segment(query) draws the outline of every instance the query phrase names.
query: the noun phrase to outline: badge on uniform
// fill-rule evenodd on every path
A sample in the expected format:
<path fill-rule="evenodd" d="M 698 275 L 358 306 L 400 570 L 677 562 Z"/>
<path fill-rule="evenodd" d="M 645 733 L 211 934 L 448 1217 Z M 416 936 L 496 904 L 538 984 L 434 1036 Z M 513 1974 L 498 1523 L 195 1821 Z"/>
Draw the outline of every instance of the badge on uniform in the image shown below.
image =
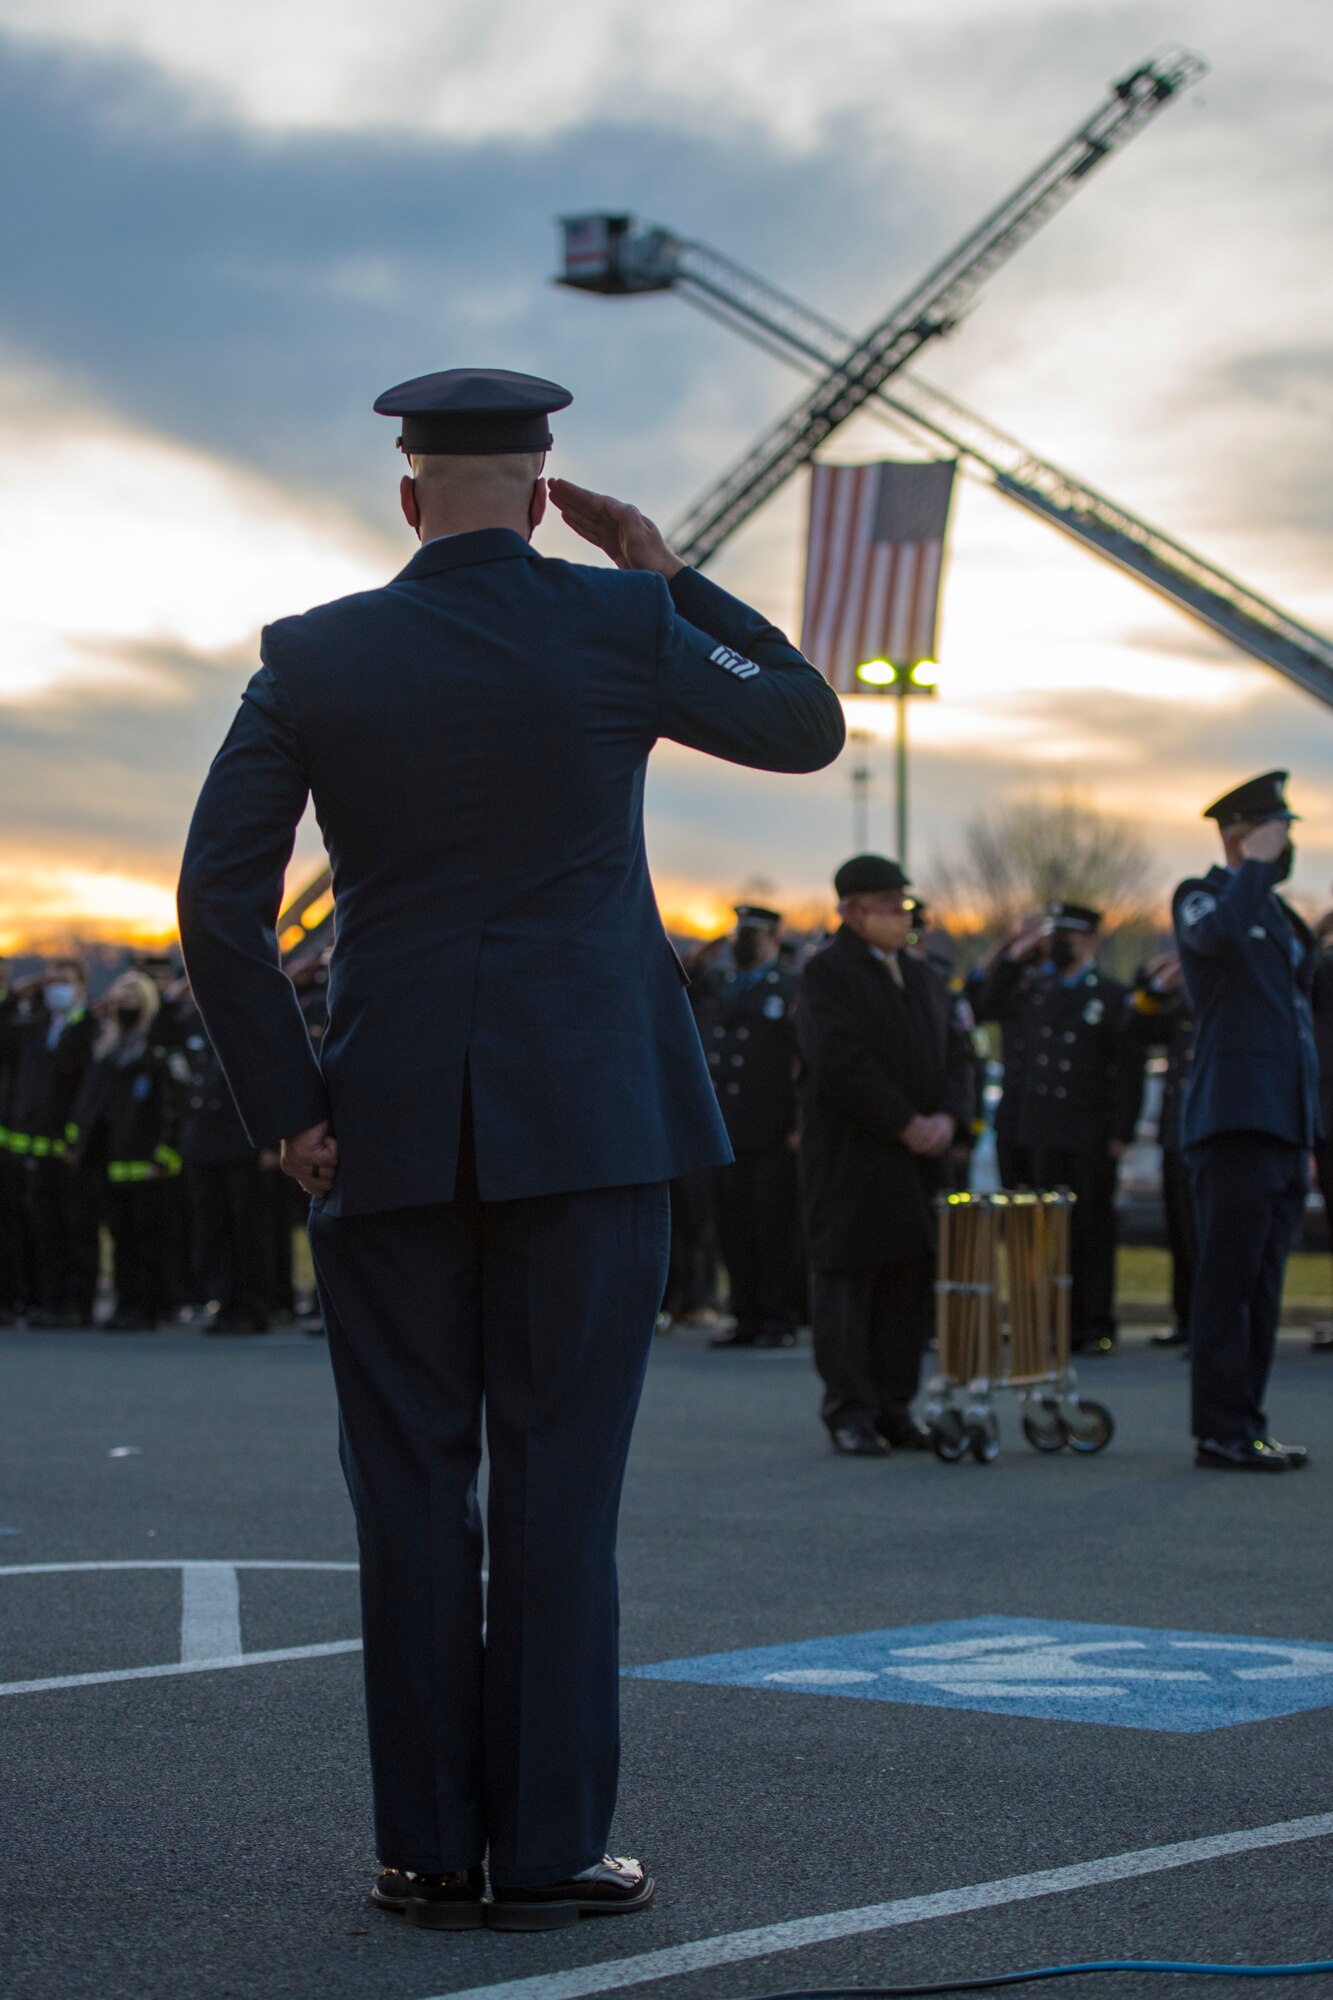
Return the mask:
<path fill-rule="evenodd" d="M 770 1020 L 777 1020 L 783 1018 L 785 1011 L 785 1000 L 779 995 L 774 994 L 767 997 L 763 1005 L 763 1015 Z"/>
<path fill-rule="evenodd" d="M 1193 926 L 1216 908 L 1216 899 L 1207 891 L 1194 891 L 1183 901 L 1181 912 L 1184 925 Z"/>
<path fill-rule="evenodd" d="M 1105 1003 L 1099 998 L 1090 999 L 1082 1012 L 1082 1020 L 1089 1025 L 1096 1025 L 1103 1020 L 1105 1013 Z"/>

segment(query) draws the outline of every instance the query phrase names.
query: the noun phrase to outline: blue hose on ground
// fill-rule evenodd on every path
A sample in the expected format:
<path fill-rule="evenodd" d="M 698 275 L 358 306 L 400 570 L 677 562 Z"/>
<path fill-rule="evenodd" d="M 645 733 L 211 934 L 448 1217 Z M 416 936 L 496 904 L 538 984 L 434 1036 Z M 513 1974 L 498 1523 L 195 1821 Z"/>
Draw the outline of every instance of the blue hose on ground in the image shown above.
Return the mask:
<path fill-rule="evenodd" d="M 902 1985 L 795 1989 L 784 1993 L 759 1996 L 756 2000 L 918 2000 L 918 1996 L 967 1993 L 1047 1979 L 1097 1973 L 1140 1972 L 1247 1978 L 1333 1974 L 1333 1960 L 1274 1965 L 1217 1964 L 1180 1961 L 1110 1960 L 1067 1964 L 938 1983 Z"/>

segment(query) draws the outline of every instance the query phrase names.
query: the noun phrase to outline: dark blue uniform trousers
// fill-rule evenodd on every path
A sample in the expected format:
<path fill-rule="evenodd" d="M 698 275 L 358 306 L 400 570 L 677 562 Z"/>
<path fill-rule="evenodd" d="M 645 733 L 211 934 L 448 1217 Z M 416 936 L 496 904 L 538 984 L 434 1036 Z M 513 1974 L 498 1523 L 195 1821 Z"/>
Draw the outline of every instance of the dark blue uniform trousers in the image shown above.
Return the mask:
<path fill-rule="evenodd" d="M 1302 1217 L 1307 1189 L 1307 1156 L 1302 1148 L 1260 1132 L 1236 1132 L 1218 1136 L 1186 1149 L 1197 1224 L 1197 1262 L 1191 1308 L 1192 1426 L 1194 1437 L 1228 1443 L 1250 1441 L 1269 1436 L 1264 1397 L 1277 1337 L 1286 1259 Z"/>
<path fill-rule="evenodd" d="M 475 1866 L 489 1850 L 492 1881 L 508 1887 L 564 1880 L 604 1856 L 615 1804 L 619 1759 L 616 1525 L 625 1464 L 667 1269 L 668 1188 L 656 1183 L 482 1204 L 466 1159 L 452 1203 L 334 1219 L 312 1210 L 310 1236 L 339 1401 L 342 1460 L 359 1530 L 366 1694 L 379 1861 L 427 1873 Z M 483 1613 L 483 1531 L 478 1489 L 483 1408 L 489 1457 L 489 1580 Z"/>

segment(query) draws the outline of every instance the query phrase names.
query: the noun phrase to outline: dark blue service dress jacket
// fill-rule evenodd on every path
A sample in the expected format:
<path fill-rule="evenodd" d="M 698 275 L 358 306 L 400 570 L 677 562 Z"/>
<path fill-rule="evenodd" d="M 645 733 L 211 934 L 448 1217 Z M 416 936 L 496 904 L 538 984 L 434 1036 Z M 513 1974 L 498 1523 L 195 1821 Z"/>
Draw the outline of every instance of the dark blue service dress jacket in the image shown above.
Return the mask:
<path fill-rule="evenodd" d="M 1206 877 L 1184 881 L 1174 894 L 1173 919 L 1190 1004 L 1197 1021 L 1195 1050 L 1181 1110 L 1180 1144 L 1187 1147 L 1223 1133 L 1256 1131 L 1308 1149 L 1320 1135 L 1319 1074 L 1311 1005 L 1316 956 L 1313 936 L 1303 921 L 1275 892 L 1278 865 L 1247 859 L 1236 872 L 1216 865 Z"/>
<path fill-rule="evenodd" d="M 428 542 L 393 582 L 266 627 L 260 667 L 204 785 L 189 835 L 178 893 L 182 946 L 197 1001 L 253 1144 L 266 1147 L 329 1116 L 340 1146 L 340 1170 L 323 1212 L 348 1215 L 446 1201 L 454 1192 L 465 1069 L 470 1083 L 480 1195 L 487 1201 L 670 1179 L 731 1158 L 679 965 L 657 915 L 641 821 L 647 756 L 662 737 L 751 768 L 797 773 L 825 767 L 845 741 L 841 705 L 821 674 L 765 619 L 690 569 L 672 579 L 543 559 L 513 530 L 489 529 Z M 274 938 L 284 876 L 308 794 L 332 863 L 337 937 L 329 980 L 329 1022 L 317 1060 Z"/>

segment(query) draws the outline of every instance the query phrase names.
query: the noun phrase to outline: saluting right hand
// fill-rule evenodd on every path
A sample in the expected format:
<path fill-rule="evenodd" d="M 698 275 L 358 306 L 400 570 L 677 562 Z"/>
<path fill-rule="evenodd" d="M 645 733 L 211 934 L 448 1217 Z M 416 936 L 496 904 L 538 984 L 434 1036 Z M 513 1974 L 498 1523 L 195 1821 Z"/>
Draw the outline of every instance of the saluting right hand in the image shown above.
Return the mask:
<path fill-rule="evenodd" d="M 686 565 L 669 547 L 656 524 L 631 505 L 575 485 L 560 478 L 549 482 L 549 496 L 565 521 L 579 536 L 605 552 L 619 568 L 653 571 L 669 579 Z"/>
<path fill-rule="evenodd" d="M 1247 859 L 1256 859 L 1262 862 L 1274 862 L 1280 858 L 1290 843 L 1290 830 L 1286 820 L 1269 820 L 1258 825 L 1241 843 L 1241 853 Z"/>

